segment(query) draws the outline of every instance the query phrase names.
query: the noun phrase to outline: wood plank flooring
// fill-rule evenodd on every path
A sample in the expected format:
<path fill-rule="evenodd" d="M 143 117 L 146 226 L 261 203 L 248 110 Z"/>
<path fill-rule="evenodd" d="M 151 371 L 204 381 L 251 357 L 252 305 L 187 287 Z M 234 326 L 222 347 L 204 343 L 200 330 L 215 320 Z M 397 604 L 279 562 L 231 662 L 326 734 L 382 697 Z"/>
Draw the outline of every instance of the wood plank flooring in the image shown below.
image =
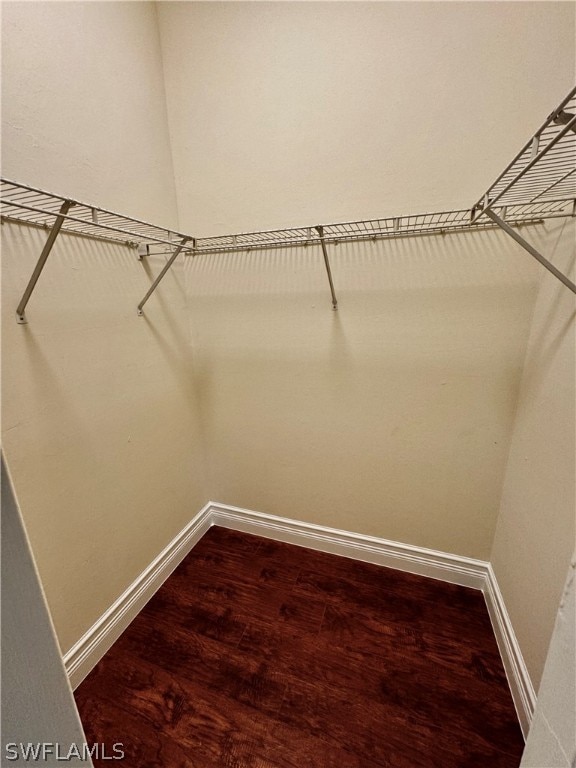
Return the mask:
<path fill-rule="evenodd" d="M 114 742 L 124 743 L 124 761 L 94 761 L 96 766 L 122 765 L 131 768 L 501 768 L 518 768 L 524 744 L 483 598 L 478 591 L 224 529 L 213 526 L 75 692 L 88 743 L 105 742 L 111 755 Z"/>

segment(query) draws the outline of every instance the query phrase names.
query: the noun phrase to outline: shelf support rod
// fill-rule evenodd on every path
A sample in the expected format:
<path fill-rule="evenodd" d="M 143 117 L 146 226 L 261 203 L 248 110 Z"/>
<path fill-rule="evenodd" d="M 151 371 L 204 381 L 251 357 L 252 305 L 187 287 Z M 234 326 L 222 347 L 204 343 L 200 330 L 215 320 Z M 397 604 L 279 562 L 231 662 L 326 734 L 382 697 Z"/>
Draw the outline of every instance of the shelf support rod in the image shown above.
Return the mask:
<path fill-rule="evenodd" d="M 70 200 L 65 200 L 62 204 L 58 215 L 55 220 L 31 277 L 16 310 L 17 322 L 21 324 L 26 324 L 25 310 L 31 295 L 42 272 L 49 255 L 64 222 L 67 212 L 74 202 Z"/>
<path fill-rule="evenodd" d="M 484 213 L 518 243 L 540 263 L 568 288 L 576 295 L 576 285 L 565 275 L 543 256 L 515 230 L 511 227 L 490 209 Z"/>
<path fill-rule="evenodd" d="M 177 246 L 162 270 L 142 300 L 138 305 L 137 310 L 138 315 L 143 315 L 143 307 L 165 275 L 171 267 L 175 260 L 189 240 L 193 241 L 195 248 L 195 242 L 194 238 L 184 237 Z"/>
<path fill-rule="evenodd" d="M 329 282 L 332 299 L 332 306 L 334 311 L 338 310 L 337 298 L 335 292 L 332 276 L 330 264 L 325 241 L 324 238 L 324 227 L 320 225 L 315 227 L 319 235 L 326 269 Z"/>

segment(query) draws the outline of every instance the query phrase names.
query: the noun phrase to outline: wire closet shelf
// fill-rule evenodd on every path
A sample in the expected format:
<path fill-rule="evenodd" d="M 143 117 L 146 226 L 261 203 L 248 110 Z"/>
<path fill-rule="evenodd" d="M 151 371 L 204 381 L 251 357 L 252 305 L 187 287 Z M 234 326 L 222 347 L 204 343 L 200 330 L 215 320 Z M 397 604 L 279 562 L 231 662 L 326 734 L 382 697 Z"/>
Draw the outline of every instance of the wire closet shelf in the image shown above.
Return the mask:
<path fill-rule="evenodd" d="M 466 209 L 416 214 L 367 220 L 231 234 L 204 238 L 199 238 L 109 211 L 105 209 L 10 180 L 0 178 L 0 207 L 3 220 L 17 221 L 50 230 L 58 216 L 63 219 L 61 231 L 103 240 L 120 242 L 129 246 L 141 248 L 140 254 L 157 253 L 149 248 L 173 248 L 183 240 L 191 242 L 181 250 L 188 254 L 226 252 L 296 246 L 319 245 L 321 235 L 327 243 L 381 239 L 428 234 L 444 234 L 455 231 L 493 227 L 493 222 L 473 220 L 472 210 Z M 505 207 L 506 220 L 515 225 L 534 223 L 549 218 L 573 215 L 571 198 L 522 204 Z M 62 213 L 62 206 L 68 202 L 70 212 Z"/>
<path fill-rule="evenodd" d="M 118 241 L 134 247 L 141 245 L 160 244 L 173 247 L 175 241 L 190 237 L 181 233 L 126 216 L 92 205 L 3 178 L 0 181 L 0 203 L 2 217 L 7 220 L 15 220 L 47 229 L 51 229 L 56 218 L 61 216 L 63 220 L 61 231 L 109 241 Z M 67 204 L 68 208 L 64 214 L 61 208 Z"/>
<path fill-rule="evenodd" d="M 24 311 L 54 243 L 60 231 L 82 236 L 121 243 L 137 248 L 139 257 L 165 252 L 171 256 L 138 307 L 139 312 L 180 253 L 195 255 L 293 247 L 321 246 L 331 291 L 333 308 L 338 308 L 327 249 L 327 244 L 479 230 L 500 227 L 576 294 L 576 285 L 531 246 L 516 230 L 520 225 L 539 223 L 546 219 L 576 215 L 576 88 L 574 88 L 472 208 L 348 222 L 242 233 L 202 238 L 163 227 L 4 178 L 0 179 L 0 212 L 3 220 L 17 221 L 49 230 L 48 238 L 17 310 L 18 322 L 26 322 Z"/>
<path fill-rule="evenodd" d="M 574 88 L 546 120 L 479 200 L 473 208 L 474 221 L 497 205 L 502 209 L 520 203 L 540 203 L 553 206 L 556 202 L 560 204 L 576 200 L 576 88 Z"/>

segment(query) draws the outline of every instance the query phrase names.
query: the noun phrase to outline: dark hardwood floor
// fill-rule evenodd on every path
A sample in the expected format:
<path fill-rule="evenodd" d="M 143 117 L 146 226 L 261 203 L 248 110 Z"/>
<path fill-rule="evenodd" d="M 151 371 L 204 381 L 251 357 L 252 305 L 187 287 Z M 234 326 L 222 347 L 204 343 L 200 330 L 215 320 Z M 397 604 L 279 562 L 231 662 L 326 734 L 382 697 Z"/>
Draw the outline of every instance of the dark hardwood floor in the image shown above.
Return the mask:
<path fill-rule="evenodd" d="M 77 690 L 75 696 L 89 743 L 105 742 L 111 755 L 114 742 L 124 743 L 124 761 L 95 761 L 96 766 L 120 765 L 135 768 L 397 768 L 518 768 L 523 741 L 483 597 L 478 591 L 214 527 L 202 539 Z"/>

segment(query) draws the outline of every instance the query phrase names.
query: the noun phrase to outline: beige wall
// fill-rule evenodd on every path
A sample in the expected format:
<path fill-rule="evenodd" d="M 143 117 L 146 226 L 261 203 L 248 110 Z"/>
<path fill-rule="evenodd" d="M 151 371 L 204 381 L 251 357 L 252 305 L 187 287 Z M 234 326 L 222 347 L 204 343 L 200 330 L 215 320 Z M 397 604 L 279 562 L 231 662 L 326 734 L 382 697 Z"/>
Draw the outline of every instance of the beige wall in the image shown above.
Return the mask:
<path fill-rule="evenodd" d="M 155 4 L 147 2 L 2 2 L 2 176 L 170 227 L 178 226 L 171 152 L 167 126 L 163 76 Z"/>
<path fill-rule="evenodd" d="M 5 223 L 2 227 L 2 352 L 2 442 L 63 652 L 68 650 L 197 512 L 209 496 L 203 477 L 201 438 L 192 379 L 185 296 L 181 264 L 165 279 L 161 293 L 150 300 L 146 317 L 138 317 L 135 308 L 161 264 L 139 262 L 133 249 L 61 234 L 28 307 L 28 325 L 17 325 L 14 311 L 46 236 L 41 230 Z"/>
<path fill-rule="evenodd" d="M 319 249 L 202 257 L 186 263 L 198 393 L 211 470 L 211 491 L 216 500 L 285 516 L 484 559 L 489 557 L 539 268 L 502 234 L 494 233 L 406 239 L 388 243 L 344 245 L 331 249 L 334 278 L 341 308 L 334 313 Z"/>
<path fill-rule="evenodd" d="M 159 15 L 181 226 L 200 236 L 257 229 L 314 224 L 471 206 L 574 84 L 574 4 L 557 2 L 160 2 Z"/>
<path fill-rule="evenodd" d="M 148 305 L 147 318 L 137 318 L 135 307 L 163 262 L 140 263 L 126 247 L 60 236 L 28 307 L 29 325 L 16 325 L 14 311 L 47 235 L 40 230 L 5 223 L 2 228 L 2 281 L 3 297 L 2 440 L 62 648 L 66 652 L 206 501 L 198 423 L 196 415 L 181 265 L 177 265 Z M 3 3 L 2 149 L 4 175 L 172 226 L 177 220 L 155 6 L 148 3 L 13 3 Z"/>
<path fill-rule="evenodd" d="M 492 551 L 491 560 L 536 690 L 539 684 L 567 569 L 574 547 L 576 534 L 575 409 L 576 393 L 575 374 L 575 296 L 546 272 L 536 302 L 502 495 L 501 507 Z M 549 225 L 549 236 L 536 239 L 545 254 L 574 279 L 575 245 L 574 221 L 559 221 Z"/>

